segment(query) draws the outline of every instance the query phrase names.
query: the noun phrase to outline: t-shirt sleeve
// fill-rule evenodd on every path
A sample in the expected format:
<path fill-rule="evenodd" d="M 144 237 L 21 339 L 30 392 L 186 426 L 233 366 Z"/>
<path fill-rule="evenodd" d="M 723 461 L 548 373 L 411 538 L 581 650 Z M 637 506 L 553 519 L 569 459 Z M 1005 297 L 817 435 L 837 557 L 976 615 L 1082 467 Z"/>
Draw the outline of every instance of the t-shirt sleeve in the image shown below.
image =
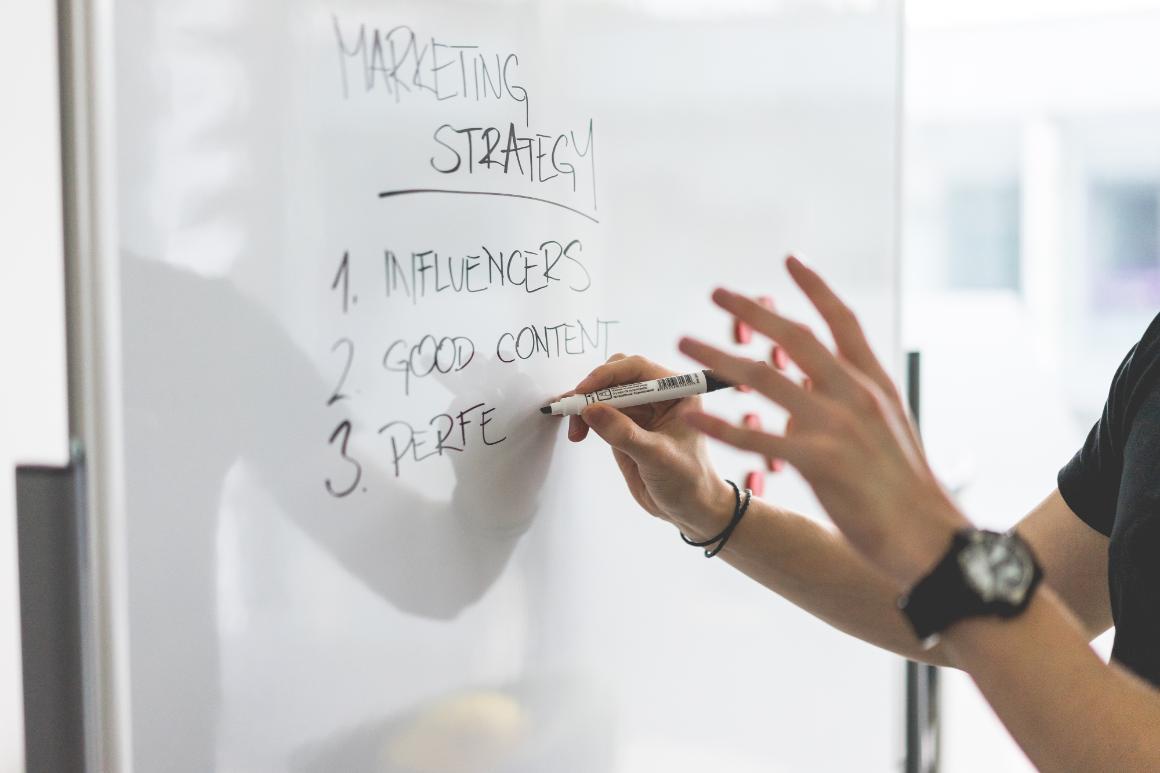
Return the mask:
<path fill-rule="evenodd" d="M 1102 414 L 1091 430 L 1084 444 L 1059 472 L 1057 482 L 1062 497 L 1076 515 L 1095 530 L 1106 536 L 1110 536 L 1114 522 L 1123 464 L 1124 433 L 1127 396 L 1131 392 L 1132 360 L 1138 344 L 1129 351 L 1117 370 L 1112 382 Z"/>

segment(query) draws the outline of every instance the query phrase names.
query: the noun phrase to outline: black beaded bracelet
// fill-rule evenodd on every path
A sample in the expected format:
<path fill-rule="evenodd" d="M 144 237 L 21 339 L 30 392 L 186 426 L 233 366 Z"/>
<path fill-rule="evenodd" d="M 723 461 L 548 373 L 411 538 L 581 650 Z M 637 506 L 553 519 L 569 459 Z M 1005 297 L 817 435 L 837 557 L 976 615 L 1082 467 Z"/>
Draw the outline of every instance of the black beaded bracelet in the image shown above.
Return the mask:
<path fill-rule="evenodd" d="M 714 537 L 704 541 L 691 541 L 681 530 L 680 535 L 683 541 L 688 545 L 705 548 L 704 552 L 705 558 L 711 558 L 720 552 L 744 515 L 748 508 L 752 497 L 751 489 L 744 489 L 744 498 L 741 491 L 733 481 L 725 480 L 733 489 L 735 496 L 735 506 L 733 516 L 724 530 Z"/>

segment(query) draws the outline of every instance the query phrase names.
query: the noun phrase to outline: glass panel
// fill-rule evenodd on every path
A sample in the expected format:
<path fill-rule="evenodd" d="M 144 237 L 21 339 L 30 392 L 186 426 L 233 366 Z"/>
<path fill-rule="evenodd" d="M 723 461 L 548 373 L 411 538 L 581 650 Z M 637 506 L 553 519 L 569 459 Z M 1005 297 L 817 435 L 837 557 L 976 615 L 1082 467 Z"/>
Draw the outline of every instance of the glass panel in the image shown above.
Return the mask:
<path fill-rule="evenodd" d="M 284 2 L 165 0 L 118 4 L 118 185 L 123 399 L 133 751 L 137 771 L 496 771 L 893 770 L 899 753 L 898 661 L 846 638 L 681 544 L 674 531 L 639 513 L 602 444 L 570 445 L 538 408 L 616 351 L 640 352 L 683 369 L 674 341 L 688 330 L 725 342 L 731 329 L 706 298 L 716 282 L 776 295 L 793 314 L 803 310 L 777 263 L 790 249 L 809 252 L 856 304 L 884 358 L 896 362 L 898 9 L 894 2 L 681 3 L 593 2 Z M 769 495 L 794 508 L 817 512 L 807 487 L 787 474 L 769 481 Z M 772 427 L 781 415 L 741 394 L 714 403 L 737 417 L 755 405 Z M 752 458 L 719 452 L 721 473 L 740 480 L 757 466 Z"/>

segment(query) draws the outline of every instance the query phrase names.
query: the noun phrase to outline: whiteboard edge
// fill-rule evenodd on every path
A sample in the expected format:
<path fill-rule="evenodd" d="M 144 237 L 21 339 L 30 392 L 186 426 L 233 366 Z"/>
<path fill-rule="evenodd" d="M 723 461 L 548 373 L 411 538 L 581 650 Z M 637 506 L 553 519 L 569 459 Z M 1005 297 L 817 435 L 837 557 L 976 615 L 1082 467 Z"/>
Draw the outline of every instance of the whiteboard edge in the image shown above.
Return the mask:
<path fill-rule="evenodd" d="M 57 0 L 58 26 L 63 213 L 70 442 L 74 462 L 80 465 L 86 497 L 81 564 L 81 639 L 84 680 L 85 767 L 94 771 L 132 771 L 129 716 L 128 641 L 122 462 L 118 296 L 119 259 L 116 234 L 114 0 Z"/>

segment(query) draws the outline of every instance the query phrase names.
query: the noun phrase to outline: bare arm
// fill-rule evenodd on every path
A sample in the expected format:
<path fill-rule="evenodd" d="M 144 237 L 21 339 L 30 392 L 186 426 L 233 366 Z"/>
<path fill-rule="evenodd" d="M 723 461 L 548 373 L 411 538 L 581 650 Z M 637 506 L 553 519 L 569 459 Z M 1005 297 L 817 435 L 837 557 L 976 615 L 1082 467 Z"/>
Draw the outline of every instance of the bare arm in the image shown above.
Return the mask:
<path fill-rule="evenodd" d="M 1032 547 L 1044 571 L 1046 583 L 1079 623 L 1089 641 L 1109 629 L 1112 624 L 1108 579 L 1108 539 L 1087 525 L 1073 513 L 1056 489 L 1017 525 L 1016 530 Z"/>
<path fill-rule="evenodd" d="M 861 557 L 840 534 L 803 516 L 754 498 L 749 510 L 719 556 L 736 568 L 776 593 L 837 629 L 908 658 L 938 665 L 951 665 L 939 646 L 923 651 L 897 605 L 898 591 L 889 579 Z M 694 527 L 688 527 L 700 536 L 705 533 Z"/>
<path fill-rule="evenodd" d="M 1050 588 L 1041 588 L 1024 614 L 1010 621 L 977 618 L 963 621 L 949 629 L 943 637 L 944 646 L 959 666 L 968 671 L 996 713 L 1036 766 L 1045 771 L 1139 771 L 1160 769 L 1160 693 L 1117 665 L 1103 663 L 1088 646 L 1079 626 Z"/>
<path fill-rule="evenodd" d="M 954 665 L 942 646 L 922 651 L 907 621 L 897 608 L 898 585 L 868 562 L 840 533 L 807 518 L 757 498 L 719 557 L 776 593 L 838 629 L 907 658 L 944 666 Z M 658 406 L 645 406 L 622 413 L 610 409 L 585 412 L 585 420 L 610 444 L 631 492 L 645 510 L 679 526 L 687 535 L 704 539 L 719 533 L 732 514 L 733 492 L 712 470 L 698 435 L 688 432 L 680 414 L 696 408 L 697 400 L 687 400 Z M 1017 528 L 1037 552 L 1049 583 L 1094 638 L 1110 625 L 1106 570 L 1107 541 L 1072 514 L 1056 490 L 1026 517 Z M 671 372 L 642 358 L 616 356 L 579 384 L 576 391 L 589 391 L 613 384 L 663 377 Z M 576 420 L 569 433 L 573 440 L 583 440 L 588 425 Z"/>
<path fill-rule="evenodd" d="M 957 666 L 942 644 L 923 651 L 897 605 L 897 586 L 862 557 L 840 534 L 800 515 L 757 499 L 719 556 L 750 577 L 815 616 L 842 631 L 910 659 L 943 666 Z M 1056 489 L 1018 524 L 1017 530 L 1032 546 L 1044 568 L 1046 581 L 1057 597 L 1081 623 L 1088 639 L 1096 637 L 1111 625 L 1107 578 L 1107 539 L 1086 525 L 1072 513 Z M 684 525 L 686 532 L 706 537 L 719 532 L 732 506 L 732 493 L 726 488 L 712 514 L 691 518 Z"/>

